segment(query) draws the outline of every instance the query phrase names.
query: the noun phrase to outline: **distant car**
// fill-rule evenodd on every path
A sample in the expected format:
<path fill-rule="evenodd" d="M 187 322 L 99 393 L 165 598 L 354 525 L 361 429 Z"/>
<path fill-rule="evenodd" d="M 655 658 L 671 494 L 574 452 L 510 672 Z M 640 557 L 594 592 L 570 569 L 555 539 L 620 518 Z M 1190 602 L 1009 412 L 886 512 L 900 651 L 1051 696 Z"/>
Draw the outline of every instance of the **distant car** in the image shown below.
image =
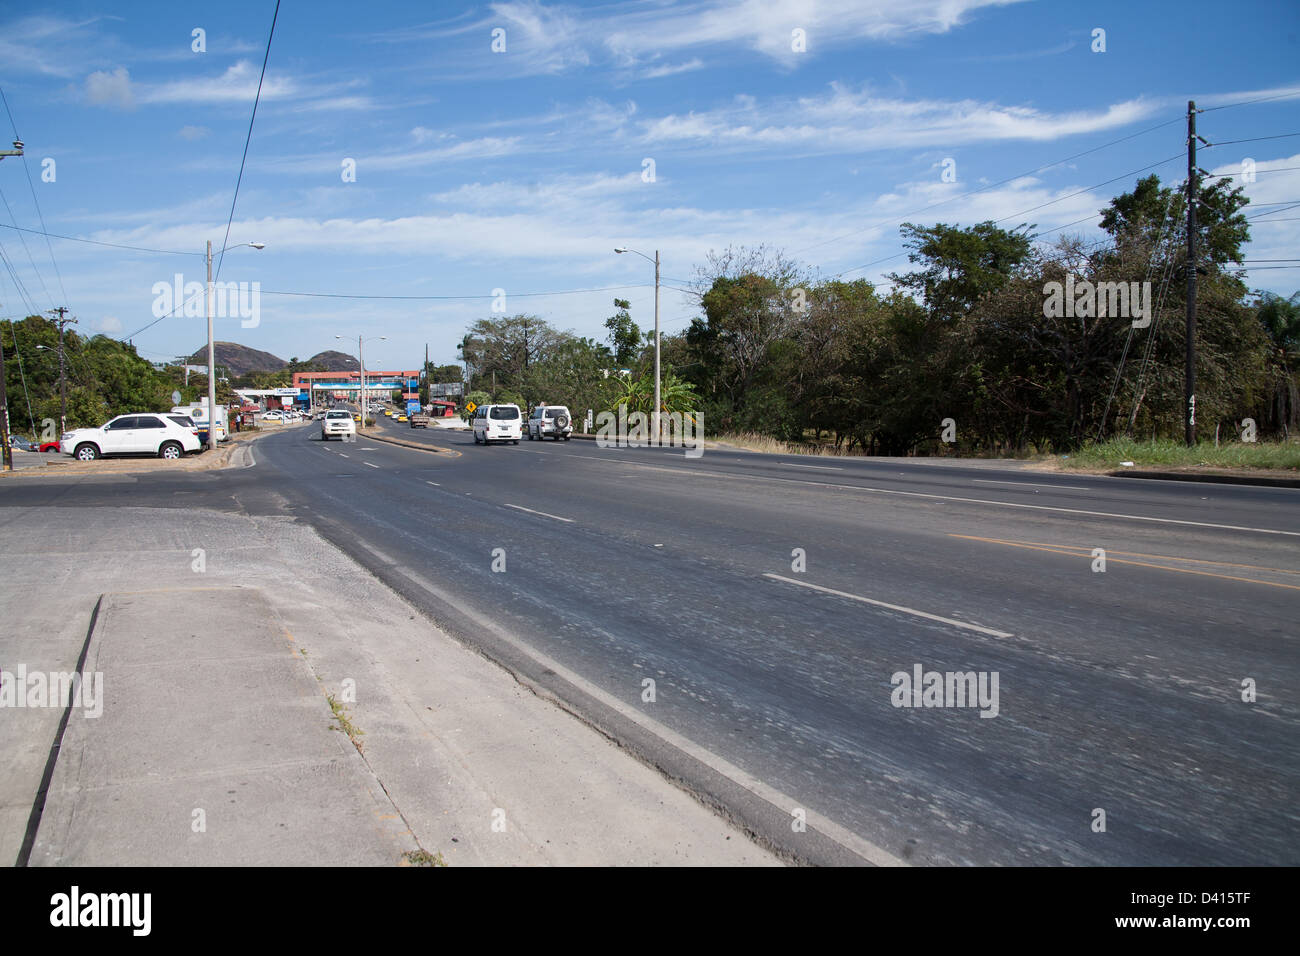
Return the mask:
<path fill-rule="evenodd" d="M 543 440 L 549 436 L 556 440 L 569 441 L 573 430 L 571 413 L 567 407 L 554 405 L 538 405 L 533 410 L 527 422 L 526 429 L 529 440 Z"/>
<path fill-rule="evenodd" d="M 60 448 L 60 443 L 57 439 L 48 441 L 40 442 L 37 447 L 41 453 L 57 453 Z M 33 450 L 38 450 L 34 448 Z"/>
<path fill-rule="evenodd" d="M 356 430 L 352 414 L 345 410 L 329 410 L 321 422 L 321 441 L 327 441 L 333 438 L 345 439 L 349 436 L 355 436 Z"/>
<path fill-rule="evenodd" d="M 481 405 L 475 409 L 473 421 L 473 431 L 475 443 L 489 444 L 493 441 L 509 441 L 518 446 L 521 436 L 522 416 L 519 407 L 513 404 L 502 404 L 498 405 Z"/>
<path fill-rule="evenodd" d="M 404 414 L 400 414 L 394 417 L 397 422 L 403 422 L 403 423 L 408 421 L 408 417 Z"/>
<path fill-rule="evenodd" d="M 22 451 L 38 451 L 37 444 L 16 434 L 9 434 L 9 444 L 12 449 Z"/>
<path fill-rule="evenodd" d="M 188 452 L 198 452 L 202 446 L 198 434 L 198 428 L 188 416 L 169 414 L 137 414 L 118 416 L 98 428 L 78 429 L 66 433 L 61 437 L 60 448 L 63 453 L 84 461 L 94 460 L 103 456 L 149 454 L 168 459 L 178 459 Z"/>
<path fill-rule="evenodd" d="M 273 410 L 264 413 L 261 417 L 262 422 L 274 422 L 282 425 L 286 420 L 285 416 L 281 411 Z"/>

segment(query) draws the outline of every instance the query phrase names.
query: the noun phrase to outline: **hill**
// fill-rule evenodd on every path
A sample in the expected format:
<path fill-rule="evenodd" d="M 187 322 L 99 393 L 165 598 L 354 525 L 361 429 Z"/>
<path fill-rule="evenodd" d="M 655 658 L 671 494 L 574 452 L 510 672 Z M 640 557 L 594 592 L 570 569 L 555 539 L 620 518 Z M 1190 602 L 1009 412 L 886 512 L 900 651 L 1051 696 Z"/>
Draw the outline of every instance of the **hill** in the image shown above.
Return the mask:
<path fill-rule="evenodd" d="M 328 350 L 317 354 L 306 360 L 306 364 L 310 367 L 317 367 L 324 371 L 336 372 L 345 371 L 355 371 L 359 369 L 359 362 L 355 357 L 335 350 Z"/>
<path fill-rule="evenodd" d="M 274 372 L 286 367 L 286 361 L 270 353 L 229 342 L 214 342 L 215 364 L 220 367 L 224 366 L 233 379 L 251 372 Z M 189 364 L 207 365 L 207 350 L 205 345 L 193 353 L 188 360 Z"/>

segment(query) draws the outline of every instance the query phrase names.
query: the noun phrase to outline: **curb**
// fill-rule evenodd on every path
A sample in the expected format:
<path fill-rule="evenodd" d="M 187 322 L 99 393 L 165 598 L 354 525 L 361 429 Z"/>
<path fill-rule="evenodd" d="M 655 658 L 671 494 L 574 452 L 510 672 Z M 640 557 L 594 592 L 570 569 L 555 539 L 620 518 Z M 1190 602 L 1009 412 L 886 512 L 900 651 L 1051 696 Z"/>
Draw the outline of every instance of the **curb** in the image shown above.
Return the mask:
<path fill-rule="evenodd" d="M 1124 470 L 1105 472 L 1108 477 L 1166 480 L 1170 481 L 1193 482 L 1285 488 L 1300 488 L 1300 478 L 1286 478 L 1263 476 L 1211 474 L 1180 472 L 1136 471 Z"/>
<path fill-rule="evenodd" d="M 377 440 L 429 453 L 451 457 L 461 457 L 461 452 L 448 449 L 444 449 L 424 443 L 418 443 L 403 439 L 366 432 L 365 437 L 369 439 Z M 362 435 L 357 435 L 358 441 Z"/>

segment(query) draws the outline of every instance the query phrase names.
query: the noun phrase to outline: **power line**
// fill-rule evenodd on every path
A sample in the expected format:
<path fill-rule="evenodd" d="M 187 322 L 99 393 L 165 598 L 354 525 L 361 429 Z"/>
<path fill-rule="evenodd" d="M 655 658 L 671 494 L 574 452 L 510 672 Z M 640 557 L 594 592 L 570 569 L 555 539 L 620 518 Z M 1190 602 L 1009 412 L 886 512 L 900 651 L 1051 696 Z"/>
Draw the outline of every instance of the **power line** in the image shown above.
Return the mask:
<path fill-rule="evenodd" d="M 1245 101 L 1213 107 L 1202 108 L 1197 111 L 1203 113 L 1225 109 L 1238 107 L 1280 99 L 1294 98 L 1300 97 L 1300 90 L 1293 90 L 1287 92 Z"/>
<path fill-rule="evenodd" d="M 219 277 L 229 236 L 246 161 L 261 92 L 278 15 L 281 0 L 276 0 L 276 5 L 266 47 L 262 68 L 251 116 L 242 158 L 225 234 L 215 275 Z"/>
<path fill-rule="evenodd" d="M 1234 140 L 1222 141 L 1211 143 L 1208 148 L 1218 146 L 1237 144 L 1262 141 L 1300 136 L 1300 131 L 1294 133 L 1273 135 Z"/>
<path fill-rule="evenodd" d="M 1181 153 L 1093 185 L 1027 209 L 1021 210 L 992 221 L 996 223 L 1001 223 L 1078 196 L 1097 188 L 1138 174 L 1166 164 L 1185 155 Z M 849 269 L 837 274 L 831 278 L 837 278 L 908 254 L 904 252 Z"/>
<path fill-rule="evenodd" d="M 970 197 L 1024 177 L 1029 176 L 1132 139 L 1145 134 L 1182 121 L 1181 117 L 1157 125 L 1070 156 L 971 191 L 954 196 L 904 214 L 900 217 L 881 220 L 863 228 L 793 251 L 793 255 L 856 235 L 879 226 L 904 221 L 912 216 L 964 198 Z"/>
<path fill-rule="evenodd" d="M 134 251 L 168 255 L 200 256 L 204 254 L 190 251 L 169 250 L 135 246 L 91 239 L 83 237 L 69 236 L 0 223 L 0 228 L 6 228 L 21 232 L 41 235 L 50 238 L 98 245 Z"/>
<path fill-rule="evenodd" d="M 260 294 L 302 297 L 371 300 L 399 300 L 422 301 L 494 299 L 498 297 L 491 294 L 458 295 L 400 295 L 324 293 L 289 291 L 275 291 L 262 289 Z M 642 288 L 651 288 L 647 283 L 595 288 L 560 290 L 544 292 L 506 293 L 511 298 L 523 298 L 555 296 L 614 291 Z"/>
<path fill-rule="evenodd" d="M 43 277 L 36 266 L 33 258 L 27 245 L 24 237 L 20 235 L 19 238 L 22 245 L 34 272 L 41 285 L 47 299 L 50 301 L 51 305 L 55 304 L 53 298 L 45 284 Z M 0 199 L 10 217 L 16 224 L 16 220 L 8 203 L 7 199 L 4 195 L 3 190 L 0 190 Z"/>
<path fill-rule="evenodd" d="M 42 231 L 46 228 L 34 186 L 25 152 L 22 157 L 25 172 Z M 64 303 L 68 301 L 66 290 L 48 237 L 46 237 L 47 249 L 58 280 Z M 4 105 L 14 133 L 15 140 L 21 140 L 13 117 L 2 88 L 0 88 L 0 99 Z"/>

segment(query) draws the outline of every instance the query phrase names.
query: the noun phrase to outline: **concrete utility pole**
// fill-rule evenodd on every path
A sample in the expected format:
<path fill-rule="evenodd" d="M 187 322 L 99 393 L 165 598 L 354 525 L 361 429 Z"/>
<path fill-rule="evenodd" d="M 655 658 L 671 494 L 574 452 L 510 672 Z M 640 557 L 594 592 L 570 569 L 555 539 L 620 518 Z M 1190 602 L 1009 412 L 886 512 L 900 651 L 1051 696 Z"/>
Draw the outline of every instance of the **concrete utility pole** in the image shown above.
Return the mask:
<path fill-rule="evenodd" d="M 660 323 L 659 312 L 660 290 L 660 253 L 656 248 L 653 260 L 645 254 L 626 247 L 618 247 L 613 250 L 617 254 L 632 252 L 653 263 L 655 267 L 655 325 L 654 348 L 654 406 L 652 412 L 652 426 L 653 444 L 657 445 L 661 444 L 662 435 L 660 429 L 661 389 L 660 356 Z"/>
<path fill-rule="evenodd" d="M 1196 159 L 1196 109 L 1194 101 L 1189 101 L 1187 119 L 1188 125 L 1187 156 L 1188 170 L 1187 191 L 1188 195 L 1187 226 L 1187 278 L 1185 364 L 1185 441 L 1188 448 L 1196 445 L 1195 415 L 1195 387 L 1196 281 L 1196 242 L 1198 189 Z"/>
<path fill-rule="evenodd" d="M 13 471 L 12 450 L 10 443 L 10 422 L 7 402 L 6 379 L 2 338 L 0 338 L 0 409 L 3 409 L 3 413 L 0 417 L 0 438 L 3 442 L 2 460 L 3 464 L 2 471 Z"/>
<path fill-rule="evenodd" d="M 655 249 L 655 337 L 654 360 L 654 403 L 652 419 L 652 432 L 655 446 L 662 444 L 662 434 L 660 426 L 661 400 L 660 343 L 660 316 L 659 312 L 660 292 L 660 260 L 659 251 Z"/>
<path fill-rule="evenodd" d="M 58 351 L 59 363 L 61 406 L 60 429 L 60 440 L 66 429 L 66 385 L 64 343 L 64 329 L 67 324 L 76 324 L 76 318 L 70 319 L 65 318 L 67 310 L 66 306 L 50 310 L 59 314 L 57 321 L 59 332 L 59 347 Z"/>
<path fill-rule="evenodd" d="M 217 446 L 217 429 L 215 355 L 213 332 L 213 284 L 212 265 L 213 253 L 210 239 L 206 244 L 207 281 L 206 294 L 208 369 L 208 446 L 210 451 L 215 451 Z M 259 242 L 238 243 L 237 246 L 248 246 L 261 251 L 266 243 Z M 233 247 L 228 246 L 219 251 L 223 253 Z"/>

